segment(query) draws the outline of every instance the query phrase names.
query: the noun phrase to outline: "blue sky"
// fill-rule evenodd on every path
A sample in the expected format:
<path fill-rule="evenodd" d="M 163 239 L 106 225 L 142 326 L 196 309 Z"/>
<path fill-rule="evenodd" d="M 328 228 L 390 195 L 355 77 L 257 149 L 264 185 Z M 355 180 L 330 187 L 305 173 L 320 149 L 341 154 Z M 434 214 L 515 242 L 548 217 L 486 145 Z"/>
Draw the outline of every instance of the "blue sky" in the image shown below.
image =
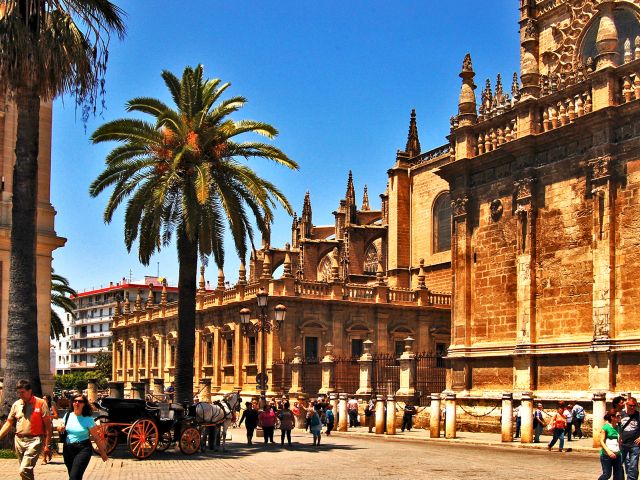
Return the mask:
<path fill-rule="evenodd" d="M 281 131 L 274 143 L 300 164 L 300 172 L 291 172 L 267 162 L 252 163 L 258 172 L 279 185 L 299 214 L 305 191 L 310 190 L 315 224 L 333 224 L 333 212 L 345 193 L 348 170 L 352 169 L 359 202 L 364 184 L 368 185 L 372 208 L 380 208 L 379 194 L 385 190 L 387 169 L 393 165 L 396 150 L 405 147 L 410 110 L 416 108 L 422 151 L 446 144 L 450 117 L 456 113 L 460 82 L 458 75 L 464 55 L 471 52 L 479 89 L 501 72 L 507 89 L 519 65 L 518 2 L 514 0 L 440 2 L 433 0 L 381 1 L 377 0 L 307 1 L 188 0 L 181 2 L 162 0 L 115 0 L 127 13 L 128 34 L 124 41 L 112 40 L 106 88 L 106 111 L 83 126 L 71 99 L 57 99 L 54 108 L 52 167 L 52 202 L 57 211 L 56 231 L 68 239 L 66 246 L 54 252 L 54 270 L 70 279 L 76 290 L 90 289 L 132 275 L 134 279 L 158 272 L 175 284 L 178 271 L 175 246 L 162 251 L 147 268 L 138 263 L 136 251 L 128 254 L 124 245 L 122 210 L 108 226 L 101 219 L 107 196 L 89 198 L 88 186 L 103 168 L 105 155 L 114 145 L 91 146 L 88 136 L 102 123 L 126 115 L 123 106 L 128 99 L 141 95 L 170 100 L 159 74 L 166 68 L 179 76 L 186 65 L 204 64 L 206 76 L 233 83 L 228 94 L 246 96 L 250 102 L 233 119 L 247 118 L 269 122 Z M 273 228 L 272 245 L 280 246 L 290 239 L 291 218 L 280 208 Z M 228 280 L 236 280 L 238 264 L 232 245 L 228 243 L 225 270 Z M 212 267 L 207 276 L 214 284 L 216 273 Z"/>

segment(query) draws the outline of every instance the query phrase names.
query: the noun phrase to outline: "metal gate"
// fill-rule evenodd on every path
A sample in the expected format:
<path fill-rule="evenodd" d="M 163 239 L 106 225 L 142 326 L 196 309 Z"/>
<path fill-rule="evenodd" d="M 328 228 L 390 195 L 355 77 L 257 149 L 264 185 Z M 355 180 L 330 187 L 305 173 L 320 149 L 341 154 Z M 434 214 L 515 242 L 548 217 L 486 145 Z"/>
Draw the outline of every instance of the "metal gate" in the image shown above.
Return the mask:
<path fill-rule="evenodd" d="M 301 382 L 302 390 L 313 397 L 317 395 L 321 387 L 322 379 L 322 368 L 317 359 L 305 359 L 301 365 Z"/>
<path fill-rule="evenodd" d="M 388 354 L 373 354 L 373 361 L 372 388 L 375 395 L 393 395 L 400 387 L 400 366 L 395 354 L 390 353 Z"/>
<path fill-rule="evenodd" d="M 355 394 L 359 388 L 360 366 L 358 362 L 358 357 L 334 357 L 335 375 L 335 388 L 338 393 L 342 393 Z"/>

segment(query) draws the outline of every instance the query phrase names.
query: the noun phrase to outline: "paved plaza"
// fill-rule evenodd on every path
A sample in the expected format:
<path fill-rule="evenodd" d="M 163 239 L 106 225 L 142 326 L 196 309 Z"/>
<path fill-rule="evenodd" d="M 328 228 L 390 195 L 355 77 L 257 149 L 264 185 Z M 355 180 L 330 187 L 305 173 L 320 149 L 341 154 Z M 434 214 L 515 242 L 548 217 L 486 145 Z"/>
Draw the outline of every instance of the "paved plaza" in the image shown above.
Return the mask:
<path fill-rule="evenodd" d="M 244 444 L 244 429 L 231 430 L 232 440 L 228 443 L 226 453 L 206 453 L 187 457 L 176 451 L 155 454 L 149 461 L 134 461 L 127 450 L 119 448 L 106 464 L 94 456 L 85 476 L 86 480 L 146 480 L 150 479 L 189 480 L 208 478 L 278 480 L 290 478 L 314 478 L 359 480 L 384 478 L 405 479 L 437 478 L 441 480 L 478 479 L 505 480 L 542 480 L 560 477 L 564 480 L 595 478 L 601 471 L 596 451 L 561 453 L 543 450 L 490 446 L 459 442 L 425 441 L 398 436 L 391 441 L 380 436 L 342 434 L 329 437 L 323 436 L 323 444 L 317 449 L 311 446 L 311 436 L 298 430 L 294 432 L 294 446 L 290 449 L 270 444 L 266 449 L 260 442 L 251 447 Z M 56 456 L 53 463 L 36 467 L 37 480 L 58 480 L 66 478 L 66 471 L 60 456 Z M 16 478 L 17 460 L 0 460 L 0 480 Z"/>

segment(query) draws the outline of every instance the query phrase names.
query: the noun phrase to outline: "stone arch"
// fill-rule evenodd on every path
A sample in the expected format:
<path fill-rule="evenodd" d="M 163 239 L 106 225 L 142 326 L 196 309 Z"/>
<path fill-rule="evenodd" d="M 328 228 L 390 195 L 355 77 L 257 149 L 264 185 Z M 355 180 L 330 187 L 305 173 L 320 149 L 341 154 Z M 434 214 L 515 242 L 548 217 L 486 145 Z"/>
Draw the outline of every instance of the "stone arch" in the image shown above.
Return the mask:
<path fill-rule="evenodd" d="M 370 241 L 367 245 L 364 251 L 363 262 L 363 273 L 366 275 L 375 275 L 377 271 L 379 260 L 383 255 L 382 235 Z"/>
<path fill-rule="evenodd" d="M 334 255 L 333 246 L 330 250 L 323 255 L 318 263 L 316 271 L 316 277 L 317 281 L 328 282 L 332 281 L 332 276 L 331 269 Z M 338 251 L 338 262 L 340 262 L 339 253 Z"/>

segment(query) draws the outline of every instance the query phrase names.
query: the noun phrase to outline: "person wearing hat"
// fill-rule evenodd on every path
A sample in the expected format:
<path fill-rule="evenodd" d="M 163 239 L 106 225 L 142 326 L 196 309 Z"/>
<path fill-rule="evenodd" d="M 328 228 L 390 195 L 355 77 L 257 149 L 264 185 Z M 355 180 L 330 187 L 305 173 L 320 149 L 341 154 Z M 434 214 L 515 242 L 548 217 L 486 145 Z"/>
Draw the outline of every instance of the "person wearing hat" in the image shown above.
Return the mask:
<path fill-rule="evenodd" d="M 544 414 L 543 407 L 542 403 L 538 403 L 537 408 L 534 413 L 534 443 L 540 443 L 540 436 L 543 431 L 545 424 L 543 416 Z"/>

